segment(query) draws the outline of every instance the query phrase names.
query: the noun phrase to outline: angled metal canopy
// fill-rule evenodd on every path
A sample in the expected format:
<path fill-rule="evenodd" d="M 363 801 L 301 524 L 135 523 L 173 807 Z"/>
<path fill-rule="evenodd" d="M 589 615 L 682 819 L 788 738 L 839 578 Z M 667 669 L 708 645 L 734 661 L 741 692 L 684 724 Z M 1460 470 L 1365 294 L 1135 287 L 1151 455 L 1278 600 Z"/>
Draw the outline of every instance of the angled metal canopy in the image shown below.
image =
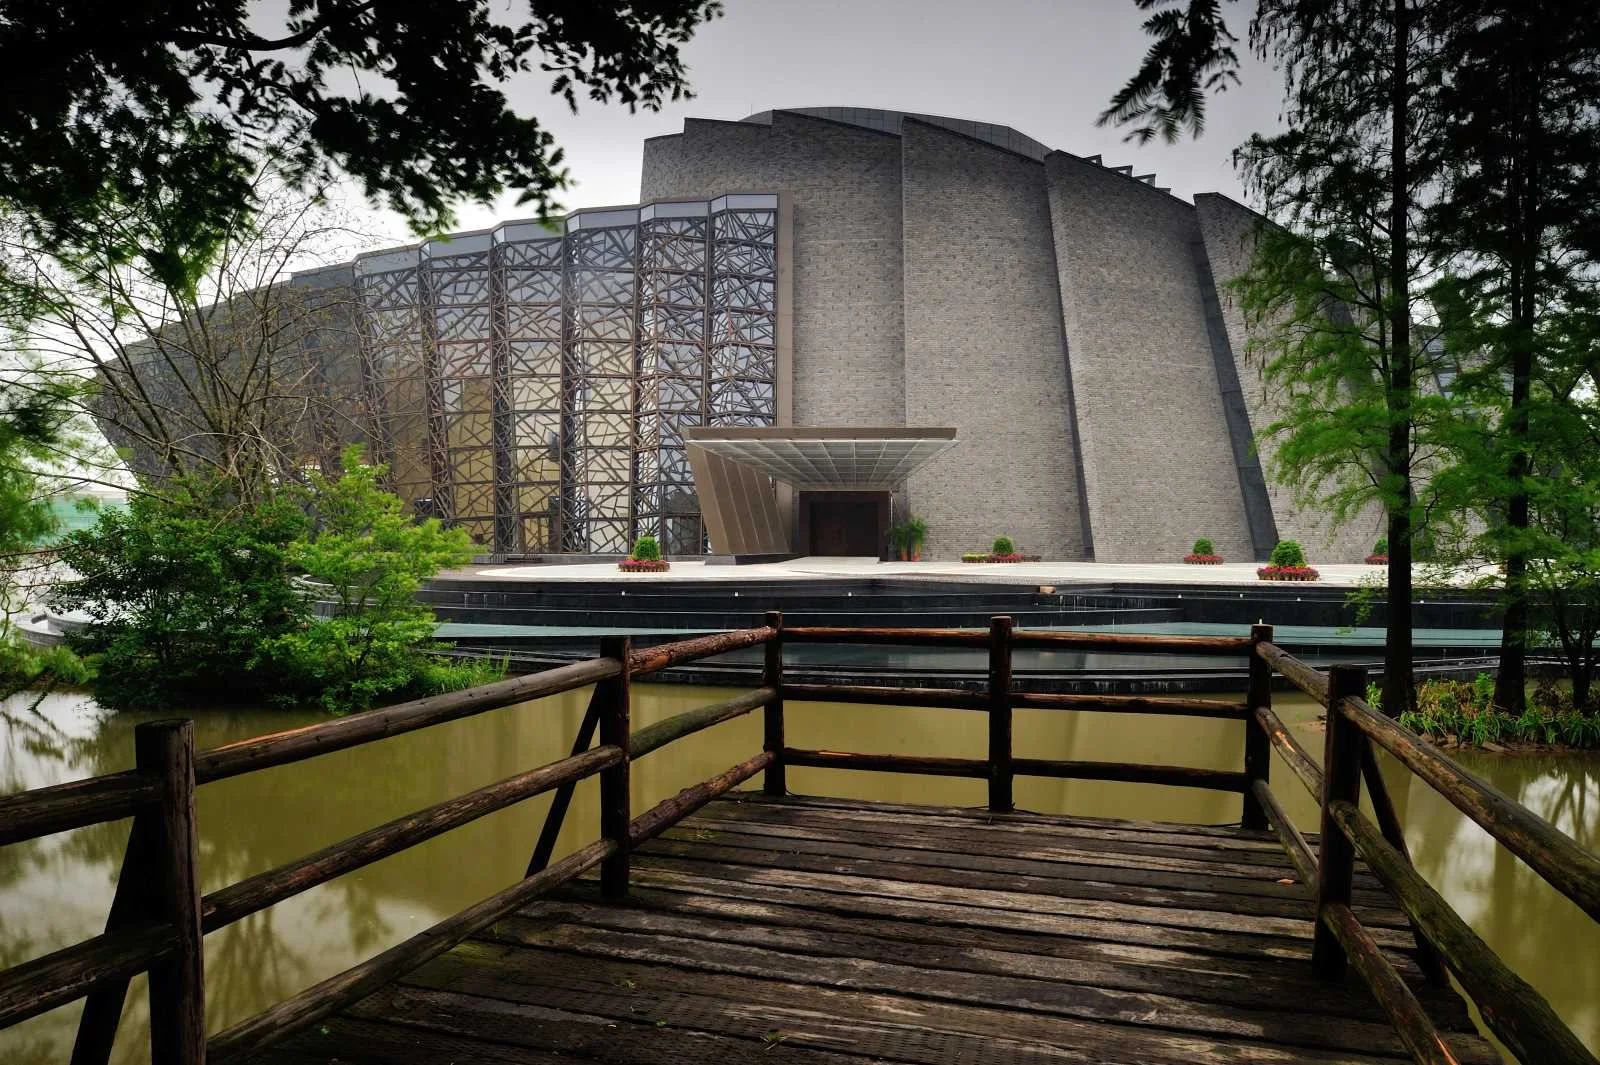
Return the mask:
<path fill-rule="evenodd" d="M 685 444 L 760 472 L 803 491 L 864 491 L 893 489 L 902 483 L 912 472 L 957 443 L 955 428 L 890 427 L 884 428 L 812 428 L 784 427 L 703 427 L 684 429 Z"/>

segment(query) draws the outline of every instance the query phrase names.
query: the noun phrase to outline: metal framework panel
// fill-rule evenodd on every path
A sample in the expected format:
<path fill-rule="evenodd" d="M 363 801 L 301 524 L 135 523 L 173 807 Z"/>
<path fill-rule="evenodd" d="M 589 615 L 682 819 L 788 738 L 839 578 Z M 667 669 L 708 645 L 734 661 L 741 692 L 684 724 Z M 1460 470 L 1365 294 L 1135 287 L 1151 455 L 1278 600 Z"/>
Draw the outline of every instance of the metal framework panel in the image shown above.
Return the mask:
<path fill-rule="evenodd" d="M 499 552 L 624 553 L 639 534 L 655 534 L 670 555 L 704 552 L 706 532 L 683 435 L 701 426 L 770 426 L 776 421 L 777 196 L 745 194 L 711 200 L 578 212 L 559 228 L 540 221 L 509 222 L 489 232 L 457 235 L 414 248 L 362 257 L 356 266 L 362 321 L 362 406 L 376 456 L 392 464 L 391 485 L 419 509 L 429 509 Z"/>

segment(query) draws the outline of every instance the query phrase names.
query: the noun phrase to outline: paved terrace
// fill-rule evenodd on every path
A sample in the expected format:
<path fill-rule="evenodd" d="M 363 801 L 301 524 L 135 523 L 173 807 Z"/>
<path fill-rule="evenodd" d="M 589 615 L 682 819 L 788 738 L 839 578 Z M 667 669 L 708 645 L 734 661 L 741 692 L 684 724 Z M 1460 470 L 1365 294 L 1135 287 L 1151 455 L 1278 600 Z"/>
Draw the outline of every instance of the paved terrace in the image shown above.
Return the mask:
<path fill-rule="evenodd" d="M 1255 572 L 1261 563 L 1226 563 L 1219 565 L 1191 565 L 1180 563 L 1119 564 L 1061 561 L 974 564 L 957 561 L 882 562 L 869 558 L 810 556 L 777 563 L 734 565 L 709 564 L 702 561 L 673 561 L 669 572 L 621 574 L 614 563 L 559 564 L 551 563 L 472 566 L 450 572 L 444 576 L 539 581 L 743 581 L 794 580 L 798 581 L 857 580 L 875 578 L 915 579 L 1013 585 L 1057 585 L 1127 583 L 1171 584 L 1264 585 Z M 1314 565 L 1321 577 L 1318 585 L 1349 587 L 1383 580 L 1384 567 L 1361 565 Z M 1453 583 L 1464 585 L 1479 574 L 1463 571 Z"/>

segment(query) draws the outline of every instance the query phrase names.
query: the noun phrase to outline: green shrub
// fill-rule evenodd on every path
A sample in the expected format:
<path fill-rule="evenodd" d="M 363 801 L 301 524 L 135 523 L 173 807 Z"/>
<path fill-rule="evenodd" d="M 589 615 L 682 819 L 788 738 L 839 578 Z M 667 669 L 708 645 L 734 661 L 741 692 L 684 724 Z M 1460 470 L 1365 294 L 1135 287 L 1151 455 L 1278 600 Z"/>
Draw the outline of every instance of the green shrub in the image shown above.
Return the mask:
<path fill-rule="evenodd" d="M 167 483 L 162 496 L 142 493 L 131 496 L 127 509 L 102 509 L 94 526 L 67 534 L 59 542 L 60 559 L 78 578 L 55 587 L 48 600 L 58 610 L 83 610 L 92 622 L 68 641 L 96 671 L 90 687 L 97 701 L 108 707 L 156 710 L 197 703 L 261 702 L 294 687 L 298 670 L 277 641 L 311 624 L 311 609 L 294 587 L 288 554 L 310 528 L 305 512 L 285 499 L 245 505 L 234 500 L 227 485 L 189 477 Z"/>
<path fill-rule="evenodd" d="M 926 540 L 928 528 L 924 519 L 913 515 L 903 526 L 906 546 L 912 553 L 918 552 Z"/>
<path fill-rule="evenodd" d="M 653 535 L 642 535 L 635 540 L 632 551 L 629 557 L 634 560 L 641 561 L 659 561 L 661 557 L 658 540 Z"/>
<path fill-rule="evenodd" d="M 275 653 L 291 661 L 311 683 L 326 708 L 340 712 L 367 708 L 383 697 L 410 694 L 423 681 L 429 661 L 423 650 L 436 627 L 432 609 L 415 598 L 423 582 L 445 567 L 469 562 L 475 550 L 464 530 L 445 530 L 435 518 L 417 523 L 404 514 L 400 499 L 380 486 L 385 467 L 364 465 L 360 446 L 353 446 L 343 454 L 341 476 L 331 479 L 313 472 L 301 503 L 315 519 L 315 533 L 291 544 L 289 560 L 325 588 L 317 591 L 333 600 L 333 615 L 276 639 L 272 645 Z"/>
<path fill-rule="evenodd" d="M 902 523 L 892 523 L 887 530 L 887 541 L 891 554 L 896 554 L 903 548 L 907 546 L 907 533 L 906 526 Z"/>
<path fill-rule="evenodd" d="M 1279 541 L 1270 555 L 1270 565 L 1277 567 L 1305 567 L 1307 563 L 1303 550 L 1297 541 L 1291 540 Z"/>
<path fill-rule="evenodd" d="M 964 552 L 961 557 L 963 562 L 984 562 L 989 556 L 982 552 Z"/>
<path fill-rule="evenodd" d="M 1014 542 L 1008 536 L 1002 535 L 994 539 L 991 550 L 991 553 L 995 555 L 1010 555 L 1016 553 Z"/>
<path fill-rule="evenodd" d="M 1199 538 L 1194 543 L 1191 553 L 1195 555 L 1206 556 L 1213 556 L 1216 554 L 1213 542 L 1207 538 Z"/>
<path fill-rule="evenodd" d="M 1386 538 L 1379 538 L 1375 544 L 1372 553 L 1373 556 L 1387 557 L 1388 553 L 1388 542 Z"/>

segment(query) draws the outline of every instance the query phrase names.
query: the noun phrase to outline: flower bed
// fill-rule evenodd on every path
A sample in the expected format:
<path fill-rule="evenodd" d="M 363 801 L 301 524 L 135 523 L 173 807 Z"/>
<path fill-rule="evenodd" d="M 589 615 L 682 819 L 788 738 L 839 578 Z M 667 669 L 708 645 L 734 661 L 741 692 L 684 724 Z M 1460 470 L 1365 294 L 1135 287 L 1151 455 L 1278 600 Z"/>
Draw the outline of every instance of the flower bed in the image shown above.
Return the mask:
<path fill-rule="evenodd" d="M 665 560 L 650 560 L 626 559 L 618 563 L 619 570 L 632 573 L 643 572 L 663 572 L 670 569 L 670 563 Z"/>
<path fill-rule="evenodd" d="M 982 553 L 963 553 L 962 561 L 968 563 L 1010 563 L 1033 562 L 1041 561 L 1042 556 L 1017 553 L 1004 554 Z"/>
<path fill-rule="evenodd" d="M 1309 582 L 1318 580 L 1320 575 L 1317 570 L 1309 566 L 1281 566 L 1269 565 L 1257 569 L 1258 578 L 1263 580 L 1287 582 Z"/>
<path fill-rule="evenodd" d="M 1184 564 L 1199 565 L 1218 565 L 1224 562 L 1223 556 L 1213 554 L 1189 554 L 1183 557 Z"/>
<path fill-rule="evenodd" d="M 1387 565 L 1389 561 L 1388 555 L 1382 555 L 1375 554 L 1367 556 L 1364 560 L 1365 564 L 1370 565 Z"/>

